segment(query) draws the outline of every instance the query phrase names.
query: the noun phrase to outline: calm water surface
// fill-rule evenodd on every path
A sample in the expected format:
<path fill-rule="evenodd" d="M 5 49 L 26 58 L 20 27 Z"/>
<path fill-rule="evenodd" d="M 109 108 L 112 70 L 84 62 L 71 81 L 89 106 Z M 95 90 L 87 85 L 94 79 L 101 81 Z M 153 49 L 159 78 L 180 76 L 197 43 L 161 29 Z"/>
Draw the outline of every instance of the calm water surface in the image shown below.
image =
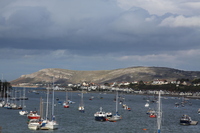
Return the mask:
<path fill-rule="evenodd" d="M 70 108 L 65 108 L 56 101 L 55 112 L 56 120 L 59 124 L 59 129 L 54 131 L 46 130 L 42 130 L 34 131 L 28 129 L 27 120 L 27 116 L 19 116 L 19 110 L 12 110 L 1 108 L 0 109 L 1 114 L 0 123 L 2 133 L 60 133 L 124 133 L 153 133 L 157 132 L 156 127 L 157 122 L 155 118 L 149 118 L 146 114 L 148 109 L 144 106 L 146 102 L 145 97 L 140 95 L 129 95 L 119 94 L 125 96 L 125 102 L 132 110 L 130 111 L 124 110 L 120 104 L 119 107 L 119 113 L 123 116 L 122 120 L 115 122 L 98 122 L 94 120 L 94 113 L 99 110 L 100 107 L 103 107 L 103 110 L 107 112 L 115 112 L 115 101 L 114 103 L 115 94 L 93 93 L 85 93 L 84 95 L 85 113 L 79 113 L 78 108 L 80 101 L 80 97 L 78 92 L 68 92 L 68 97 L 76 103 L 70 104 Z M 182 100 L 172 97 L 162 98 L 162 104 L 163 116 L 161 133 L 184 133 L 193 132 L 197 133 L 200 132 L 200 124 L 196 125 L 184 126 L 179 125 L 179 120 L 182 114 L 186 114 L 190 115 L 192 119 L 196 121 L 200 121 L 200 116 L 197 112 L 198 108 L 200 108 L 200 101 L 195 99 L 190 99 L 190 102 L 192 102 L 192 106 L 186 104 L 185 107 L 174 108 L 174 103 Z M 26 106 L 28 111 L 35 110 L 35 107 L 39 112 L 39 102 L 41 97 L 46 101 L 46 95 L 43 91 L 38 94 L 32 93 L 26 93 L 26 96 L 30 99 L 25 101 Z M 59 97 L 59 101 L 65 101 L 66 96 L 65 92 L 55 92 L 55 97 Z M 151 102 L 150 107 L 152 108 L 156 108 L 156 104 Z M 89 100 L 91 96 L 95 96 L 93 100 Z M 104 99 L 100 99 L 101 96 Z"/>

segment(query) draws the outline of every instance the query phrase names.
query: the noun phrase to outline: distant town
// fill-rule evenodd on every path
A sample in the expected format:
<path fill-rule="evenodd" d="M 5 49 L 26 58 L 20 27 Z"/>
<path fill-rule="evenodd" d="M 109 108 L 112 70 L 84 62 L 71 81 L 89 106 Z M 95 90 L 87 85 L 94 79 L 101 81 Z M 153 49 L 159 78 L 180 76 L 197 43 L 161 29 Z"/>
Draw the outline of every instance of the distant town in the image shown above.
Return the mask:
<path fill-rule="evenodd" d="M 162 94 L 169 95 L 177 95 L 196 96 L 200 96 L 200 79 L 188 80 L 190 79 L 180 79 L 169 81 L 162 79 L 157 79 L 152 81 L 146 82 L 141 81 L 125 82 L 116 82 L 100 84 L 87 82 L 86 81 L 81 83 L 75 84 L 71 84 L 63 85 L 55 83 L 54 86 L 55 84 L 54 90 L 61 91 L 66 91 L 64 90 L 73 91 L 78 91 L 83 90 L 89 92 L 96 92 L 94 91 L 103 92 L 109 92 L 118 91 L 127 93 L 146 94 L 157 94 L 159 90 L 163 90 Z M 30 87 L 35 88 L 42 87 L 46 88 L 47 84 L 35 84 L 25 83 L 21 83 L 16 86 L 17 85 L 13 85 L 13 87 Z"/>

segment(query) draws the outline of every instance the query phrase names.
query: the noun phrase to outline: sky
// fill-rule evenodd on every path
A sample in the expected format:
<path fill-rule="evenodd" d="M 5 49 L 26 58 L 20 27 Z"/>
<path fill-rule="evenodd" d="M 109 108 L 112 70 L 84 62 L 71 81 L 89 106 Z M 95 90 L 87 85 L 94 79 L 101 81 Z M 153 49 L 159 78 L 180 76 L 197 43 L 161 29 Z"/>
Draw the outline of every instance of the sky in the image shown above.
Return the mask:
<path fill-rule="evenodd" d="M 46 68 L 59 68 L 63 69 L 87 71 L 94 70 L 110 70 L 129 67 L 142 66 L 168 67 L 188 71 L 200 71 L 200 0 L 0 0 L 0 69 L 1 79 L 8 81 L 14 80 L 18 78 L 22 75 L 30 74 Z"/>

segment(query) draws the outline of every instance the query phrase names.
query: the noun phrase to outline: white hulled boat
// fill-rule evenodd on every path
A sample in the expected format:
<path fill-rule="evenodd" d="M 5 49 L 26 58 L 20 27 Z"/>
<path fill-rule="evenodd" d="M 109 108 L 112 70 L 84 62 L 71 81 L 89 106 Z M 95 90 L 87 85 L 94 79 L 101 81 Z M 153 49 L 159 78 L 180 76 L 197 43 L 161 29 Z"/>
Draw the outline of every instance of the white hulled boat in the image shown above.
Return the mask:
<path fill-rule="evenodd" d="M 52 112 L 51 116 L 52 116 L 51 120 L 48 119 L 48 94 L 49 94 L 47 89 L 47 100 L 46 115 L 46 119 L 42 121 L 41 129 L 46 130 L 53 130 L 58 129 L 58 125 L 59 126 L 57 122 L 55 121 L 54 108 L 54 98 L 55 100 L 54 95 L 54 79 L 53 77 L 53 81 L 52 94 L 52 105 L 51 103 L 52 107 L 51 113 Z"/>
<path fill-rule="evenodd" d="M 113 122 L 115 122 L 122 119 L 122 117 L 119 113 L 118 115 L 118 90 L 116 93 L 116 112 L 112 117 L 108 119 L 108 121 Z"/>
<path fill-rule="evenodd" d="M 149 103 L 147 102 L 145 105 L 145 107 L 149 107 Z"/>
<path fill-rule="evenodd" d="M 81 93 L 81 99 L 80 104 L 78 108 L 79 111 L 83 113 L 85 112 L 85 110 L 83 100 L 83 90 Z"/>
<path fill-rule="evenodd" d="M 31 119 L 28 124 L 28 128 L 32 130 L 39 130 L 40 128 L 40 123 L 39 119 Z"/>
<path fill-rule="evenodd" d="M 27 115 L 29 113 L 27 112 L 29 111 L 25 110 L 26 106 L 25 104 L 25 100 L 23 100 L 22 110 L 20 111 L 19 112 L 20 115 Z M 24 87 L 23 92 L 24 94 L 23 94 L 25 98 L 25 88 Z"/>
<path fill-rule="evenodd" d="M 160 133 L 161 131 L 161 127 L 162 115 L 161 102 L 161 91 L 159 91 L 158 101 L 158 105 L 157 116 L 157 133 Z"/>
<path fill-rule="evenodd" d="M 0 107 L 4 107 L 5 103 L 3 100 L 0 102 Z"/>
<path fill-rule="evenodd" d="M 27 115 L 28 113 L 28 111 L 24 110 L 19 111 L 19 114 L 22 115 Z"/>

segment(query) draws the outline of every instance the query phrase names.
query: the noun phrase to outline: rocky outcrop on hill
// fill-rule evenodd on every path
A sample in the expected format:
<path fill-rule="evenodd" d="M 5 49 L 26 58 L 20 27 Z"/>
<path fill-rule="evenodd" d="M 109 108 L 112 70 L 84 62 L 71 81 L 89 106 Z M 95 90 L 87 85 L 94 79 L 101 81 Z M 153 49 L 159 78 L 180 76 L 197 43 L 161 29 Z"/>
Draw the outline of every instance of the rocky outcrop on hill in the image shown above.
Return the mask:
<path fill-rule="evenodd" d="M 126 81 L 130 82 L 135 81 L 141 81 L 139 80 L 146 81 L 151 81 L 155 79 L 159 79 L 172 80 L 184 78 L 185 79 L 190 79 L 199 78 L 200 76 L 200 72 L 198 71 L 185 71 L 171 68 L 161 67 L 144 67 L 140 66 L 142 67 L 133 67 L 125 68 L 110 70 L 87 71 L 80 71 L 64 69 L 53 68 L 43 69 L 31 74 L 23 75 L 17 79 L 12 81 L 11 80 L 11 84 L 27 83 L 34 83 L 32 84 L 41 83 L 51 83 L 54 76 L 54 81 L 57 83 L 63 84 L 74 83 L 72 84 L 78 83 L 85 82 L 83 81 L 90 82 L 98 83 L 115 82 L 119 82 Z"/>

